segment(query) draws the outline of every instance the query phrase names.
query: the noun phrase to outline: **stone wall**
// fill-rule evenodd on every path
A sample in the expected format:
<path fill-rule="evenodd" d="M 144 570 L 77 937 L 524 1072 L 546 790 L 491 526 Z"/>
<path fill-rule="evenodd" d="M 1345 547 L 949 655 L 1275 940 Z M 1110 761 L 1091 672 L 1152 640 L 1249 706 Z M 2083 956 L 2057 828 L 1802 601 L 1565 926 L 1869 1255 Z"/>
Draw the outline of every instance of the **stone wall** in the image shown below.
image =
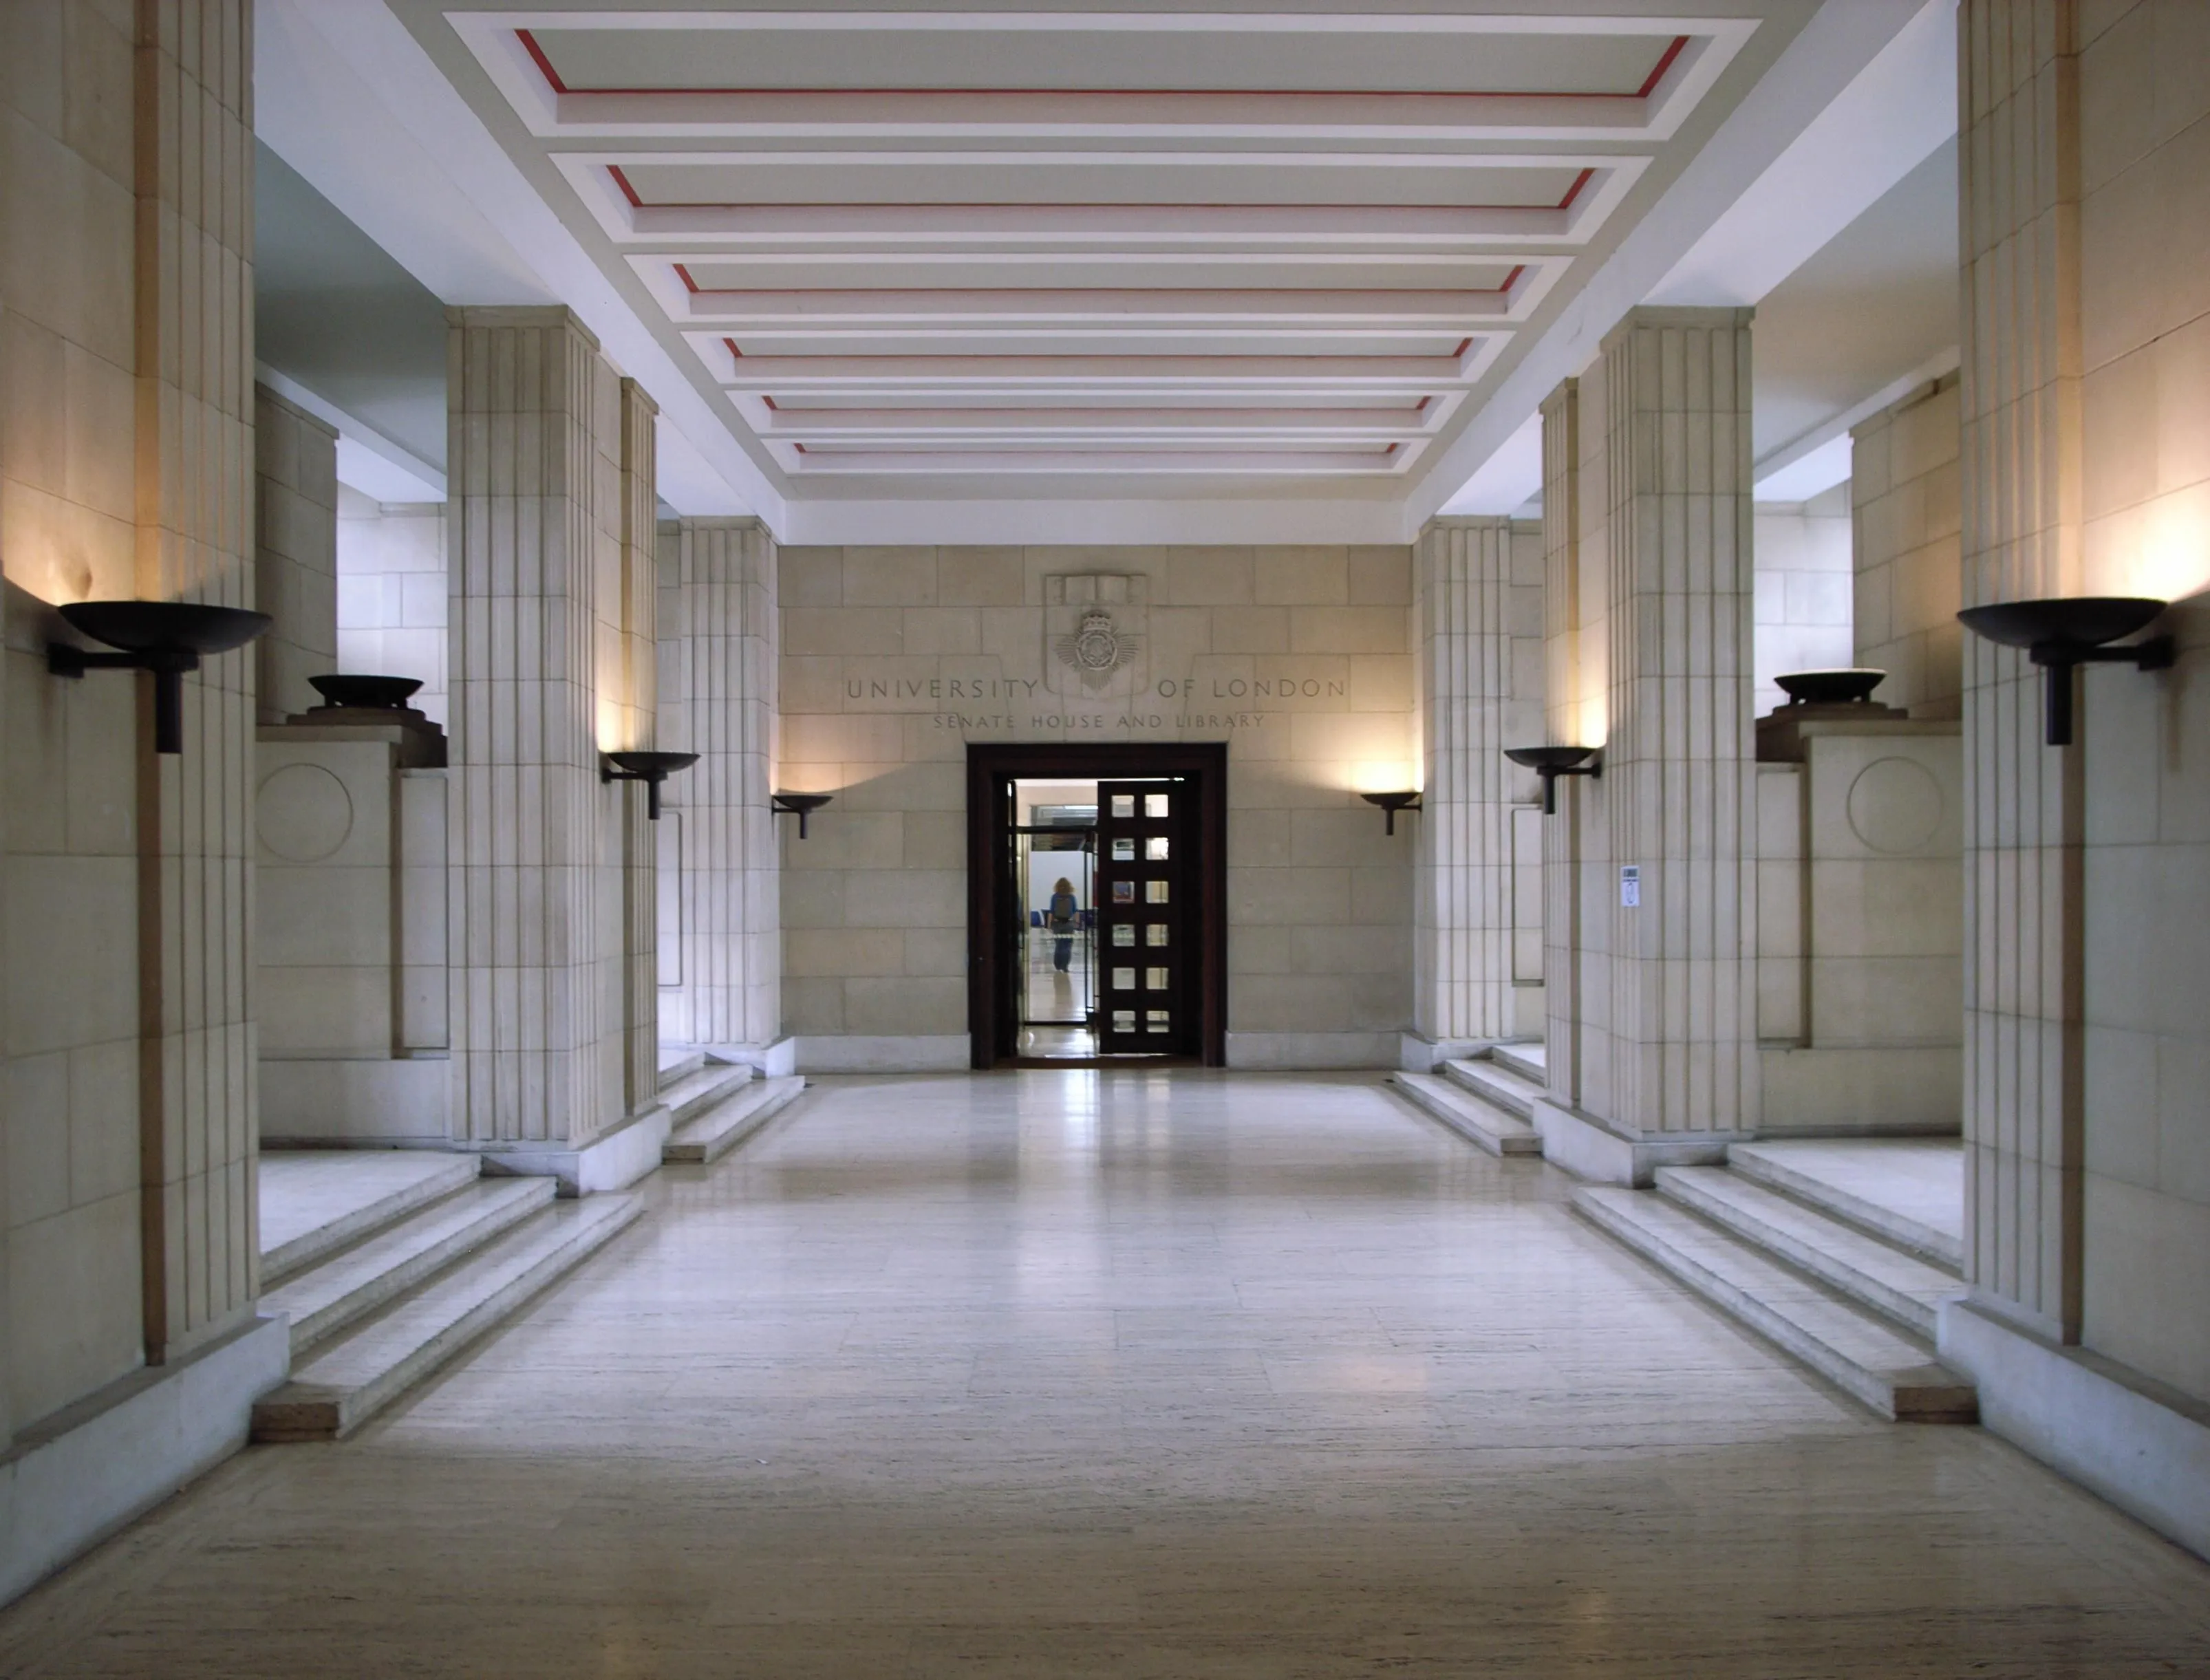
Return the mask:
<path fill-rule="evenodd" d="M 1228 1055 L 1240 1065 L 1392 1065 L 1410 1012 L 1410 819 L 1391 840 L 1358 790 L 1409 786 L 1412 771 L 1411 553 L 1405 547 L 1404 547 L 782 548 L 781 559 L 782 784 L 836 796 L 803 843 L 783 824 L 784 1024 L 816 1067 L 888 1040 L 910 1065 L 964 1066 L 968 1056 L 964 752 L 971 740 L 1228 740 L 1229 746 Z M 1080 614 L 1048 607 L 1047 579 L 1093 575 L 1129 579 L 1117 625 L 1142 638 L 1140 655 L 1093 697 L 1052 650 Z"/>
<path fill-rule="evenodd" d="M 1776 674 L 1853 664 L 1851 566 L 1852 522 L 1848 484 L 1800 505 L 1757 504 L 1754 512 L 1754 709 L 1760 716 L 1786 699 L 1773 681 Z"/>
<path fill-rule="evenodd" d="M 435 722 L 448 722 L 447 693 L 445 507 L 444 504 L 380 504 L 348 487 L 340 486 L 336 545 L 338 659 L 346 673 L 414 677 L 424 684 L 410 703 Z"/>
<path fill-rule="evenodd" d="M 1963 512 L 1959 474 L 1959 380 L 1954 372 L 1932 382 L 1852 429 L 1855 662 L 1890 673 L 1876 698 L 1923 718 L 1955 718 L 1961 713 L 1962 668 L 1959 534 Z"/>
<path fill-rule="evenodd" d="M 266 388 L 256 385 L 256 589 L 258 610 L 272 613 L 275 625 L 256 644 L 258 720 L 273 723 L 322 702 L 306 678 L 338 669 L 335 532 L 338 493 L 335 474 L 336 431 Z"/>

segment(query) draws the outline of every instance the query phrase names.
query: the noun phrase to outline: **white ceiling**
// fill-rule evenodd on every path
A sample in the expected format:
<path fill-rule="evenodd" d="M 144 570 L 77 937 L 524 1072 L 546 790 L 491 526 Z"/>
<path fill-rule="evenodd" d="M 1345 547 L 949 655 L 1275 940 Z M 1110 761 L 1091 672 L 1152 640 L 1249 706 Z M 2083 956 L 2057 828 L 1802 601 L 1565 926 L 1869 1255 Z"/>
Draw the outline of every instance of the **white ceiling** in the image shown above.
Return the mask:
<path fill-rule="evenodd" d="M 260 123 L 272 146 L 447 302 L 516 300 L 532 287 L 571 303 L 662 404 L 663 490 L 685 511 L 757 511 L 788 541 L 1390 541 L 1415 529 L 1519 432 L 1532 402 L 1622 308 L 1643 299 L 1911 21 L 1923 0 L 1720 0 L 1684 17 L 1640 0 L 1549 4 L 1523 15 L 1441 0 L 1394 11 L 1030 6 L 1017 11 L 567 6 L 492 11 L 426 0 L 263 0 Z M 270 93 L 272 59 L 315 94 Z"/>

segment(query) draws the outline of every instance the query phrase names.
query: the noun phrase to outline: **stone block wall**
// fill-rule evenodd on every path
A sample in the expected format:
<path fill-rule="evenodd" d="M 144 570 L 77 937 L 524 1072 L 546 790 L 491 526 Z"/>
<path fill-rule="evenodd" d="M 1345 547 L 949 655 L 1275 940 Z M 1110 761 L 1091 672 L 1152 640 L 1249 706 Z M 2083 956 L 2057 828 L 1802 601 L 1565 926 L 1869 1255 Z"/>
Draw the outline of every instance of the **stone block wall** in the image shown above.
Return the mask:
<path fill-rule="evenodd" d="M 336 546 L 338 661 L 345 673 L 414 677 L 424 684 L 411 703 L 441 725 L 448 722 L 447 583 L 444 504 L 380 504 L 342 485 L 339 491 Z"/>
<path fill-rule="evenodd" d="M 968 740 L 1229 741 L 1229 1055 L 1233 1064 L 1393 1066 L 1398 1033 L 1410 1018 L 1410 818 L 1390 840 L 1360 789 L 1407 786 L 1413 771 L 1412 567 L 1409 547 L 784 548 L 780 552 L 782 778 L 787 788 L 835 795 L 803 843 L 782 825 L 785 1027 L 815 1056 L 835 1055 L 837 1039 L 897 1039 L 939 1066 L 963 1066 L 967 1056 L 965 749 Z M 1115 680 L 1123 692 L 1085 699 L 1047 644 L 1047 578 L 1086 573 L 1140 579 L 1142 662 Z"/>
<path fill-rule="evenodd" d="M 1781 673 L 1845 666 L 1855 662 L 1852 639 L 1851 487 L 1845 484 L 1801 505 L 1757 504 L 1754 510 L 1754 710 L 1761 716 L 1786 699 L 1773 680 Z"/>
<path fill-rule="evenodd" d="M 337 485 L 335 477 L 336 431 L 267 388 L 255 386 L 256 514 L 256 588 L 258 609 L 273 614 L 276 624 L 254 645 L 258 674 L 257 717 L 269 724 L 320 703 L 307 677 L 338 670 L 336 553 Z"/>
<path fill-rule="evenodd" d="M 1961 714 L 1962 662 L 1960 530 L 1963 514 L 1959 460 L 1959 379 L 1954 372 L 1929 384 L 1852 430 L 1855 662 L 1890 673 L 1876 698 L 1923 718 L 1954 718 Z"/>

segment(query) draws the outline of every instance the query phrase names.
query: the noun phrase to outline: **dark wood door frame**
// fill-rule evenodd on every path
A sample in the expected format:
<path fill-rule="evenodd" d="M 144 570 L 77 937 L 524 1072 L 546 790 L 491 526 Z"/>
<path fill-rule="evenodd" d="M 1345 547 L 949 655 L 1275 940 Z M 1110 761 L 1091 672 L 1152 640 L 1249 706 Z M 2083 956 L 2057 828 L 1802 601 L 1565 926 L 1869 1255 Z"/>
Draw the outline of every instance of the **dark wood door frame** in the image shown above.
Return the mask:
<path fill-rule="evenodd" d="M 999 1044 L 999 970 L 1005 934 L 995 864 L 996 840 L 1013 821 L 1006 784 L 1014 778 L 1084 780 L 1188 776 L 1196 778 L 1199 794 L 1197 878 L 1204 883 L 1199 921 L 1201 1060 L 1208 1067 L 1225 1067 L 1225 998 L 1227 980 L 1226 826 L 1228 752 L 1224 742 L 1126 743 L 970 743 L 967 750 L 970 1065 L 986 1070 L 1007 1059 L 1008 1050 Z"/>

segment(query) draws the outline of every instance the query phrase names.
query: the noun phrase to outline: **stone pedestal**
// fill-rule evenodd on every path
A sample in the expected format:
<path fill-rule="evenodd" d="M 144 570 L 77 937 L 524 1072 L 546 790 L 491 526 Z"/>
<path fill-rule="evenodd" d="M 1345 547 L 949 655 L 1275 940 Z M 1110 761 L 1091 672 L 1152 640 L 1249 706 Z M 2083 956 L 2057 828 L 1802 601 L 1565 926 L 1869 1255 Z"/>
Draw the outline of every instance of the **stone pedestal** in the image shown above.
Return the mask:
<path fill-rule="evenodd" d="M 324 708 L 259 730 L 255 783 L 263 1138 L 269 1145 L 443 1146 L 450 1134 L 446 940 L 446 771 L 444 734 L 416 714 Z"/>
<path fill-rule="evenodd" d="M 1542 1029 L 1541 829 L 1532 775 L 1504 758 L 1503 749 L 1542 738 L 1542 550 L 1538 532 L 1503 519 L 1436 521 L 1423 533 L 1416 550 L 1419 701 L 1423 737 L 1422 813 L 1415 821 L 1415 1024 L 1429 1061 L 1508 1038 L 1537 1036 Z"/>
<path fill-rule="evenodd" d="M 1760 721 L 1757 774 L 1758 894 L 1757 1024 L 1762 1078 L 1761 1134 L 1955 1133 L 1961 1088 L 1961 764 L 1955 723 L 1911 720 L 1895 709 L 1863 704 L 1787 706 Z"/>

